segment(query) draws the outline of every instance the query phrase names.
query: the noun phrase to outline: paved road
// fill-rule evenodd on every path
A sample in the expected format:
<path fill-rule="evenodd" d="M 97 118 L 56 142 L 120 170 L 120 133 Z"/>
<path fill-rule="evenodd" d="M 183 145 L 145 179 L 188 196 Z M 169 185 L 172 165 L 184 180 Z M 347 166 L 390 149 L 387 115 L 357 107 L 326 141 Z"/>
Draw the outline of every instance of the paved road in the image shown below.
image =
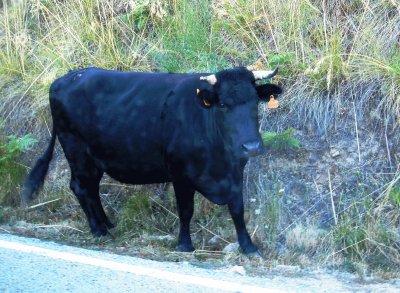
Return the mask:
<path fill-rule="evenodd" d="M 400 282 L 379 284 L 375 287 L 356 285 L 325 273 L 307 277 L 295 278 L 280 276 L 258 277 L 258 278 L 243 276 L 225 269 L 213 270 L 200 269 L 187 263 L 175 263 L 159 262 L 72 247 L 33 239 L 19 237 L 7 234 L 0 234 L 0 292 L 81 292 L 114 292 L 118 293 L 129 292 L 355 292 L 400 292 Z"/>

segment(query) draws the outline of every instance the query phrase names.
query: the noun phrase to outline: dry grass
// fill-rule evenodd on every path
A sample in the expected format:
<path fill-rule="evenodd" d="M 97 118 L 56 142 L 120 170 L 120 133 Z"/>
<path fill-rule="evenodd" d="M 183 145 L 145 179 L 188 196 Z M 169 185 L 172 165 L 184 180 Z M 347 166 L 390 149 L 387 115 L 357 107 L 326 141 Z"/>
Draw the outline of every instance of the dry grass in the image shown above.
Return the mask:
<path fill-rule="evenodd" d="M 374 1 L 334 1 L 313 4 L 307 0 L 291 2 L 285 1 L 238 1 L 234 0 L 214 1 L 209 5 L 207 1 L 197 0 L 194 4 L 199 9 L 197 14 L 184 0 L 164 1 L 109 1 L 97 0 L 75 1 L 53 1 L 26 0 L 8 4 L 4 2 L 0 27 L 3 33 L 0 37 L 0 73 L 21 77 L 35 103 L 35 108 L 43 108 L 47 105 L 46 90 L 55 77 L 63 74 L 70 69 L 79 67 L 92 66 L 126 70 L 147 70 L 156 69 L 177 71 L 212 70 L 239 64 L 246 65 L 253 63 L 258 59 L 267 67 L 282 65 L 283 83 L 290 87 L 295 82 L 294 91 L 302 91 L 301 87 L 313 97 L 322 95 L 325 99 L 335 94 L 341 83 L 355 82 L 359 84 L 376 83 L 378 87 L 378 98 L 383 100 L 382 108 L 387 116 L 399 117 L 400 109 L 398 101 L 400 66 L 398 39 L 400 32 L 398 13 L 400 8 L 396 2 L 384 0 Z M 291 100 L 299 99 L 301 95 L 292 95 Z"/>
<path fill-rule="evenodd" d="M 329 99 L 336 96 L 337 90 L 343 84 L 352 83 L 351 88 L 356 89 L 353 84 L 377 84 L 378 90 L 376 99 L 383 99 L 382 106 L 386 111 L 386 117 L 396 117 L 395 121 L 399 121 L 398 99 L 399 85 L 399 54 L 398 37 L 400 33 L 399 4 L 393 1 L 325 1 L 313 4 L 309 1 L 242 1 L 226 0 L 213 3 L 214 10 L 217 18 L 216 22 L 226 34 L 224 42 L 230 53 L 236 52 L 245 62 L 252 58 L 260 58 L 266 66 L 273 66 L 279 63 L 284 65 L 281 71 L 290 94 L 291 103 L 301 103 L 304 97 Z M 312 115 L 321 115 L 319 107 L 310 106 L 309 110 L 317 112 Z M 341 98 L 347 93 L 338 93 Z"/>
<path fill-rule="evenodd" d="M 308 253 L 311 254 L 315 253 L 323 239 L 324 231 L 316 226 L 312 225 L 305 226 L 302 224 L 297 224 L 293 229 L 289 230 L 286 234 L 286 239 L 287 245 L 290 250 Z"/>

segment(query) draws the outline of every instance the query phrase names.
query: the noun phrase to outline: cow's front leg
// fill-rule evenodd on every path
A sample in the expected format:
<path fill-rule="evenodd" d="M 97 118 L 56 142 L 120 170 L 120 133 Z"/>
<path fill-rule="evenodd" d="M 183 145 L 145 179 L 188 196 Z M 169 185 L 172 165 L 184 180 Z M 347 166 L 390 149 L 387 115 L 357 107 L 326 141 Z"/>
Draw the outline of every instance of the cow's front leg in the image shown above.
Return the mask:
<path fill-rule="evenodd" d="M 190 222 L 193 215 L 194 207 L 194 188 L 188 184 L 184 182 L 173 182 L 177 204 L 177 208 L 180 221 L 180 228 L 178 242 L 176 249 L 181 252 L 190 252 L 194 251 L 190 234 Z"/>
<path fill-rule="evenodd" d="M 241 193 L 240 196 L 234 197 L 230 203 L 228 203 L 229 210 L 235 226 L 240 247 L 244 254 L 249 255 L 254 255 L 258 256 L 260 255 L 256 246 L 252 242 L 248 232 L 245 225 L 244 216 L 244 211 L 243 198 Z"/>

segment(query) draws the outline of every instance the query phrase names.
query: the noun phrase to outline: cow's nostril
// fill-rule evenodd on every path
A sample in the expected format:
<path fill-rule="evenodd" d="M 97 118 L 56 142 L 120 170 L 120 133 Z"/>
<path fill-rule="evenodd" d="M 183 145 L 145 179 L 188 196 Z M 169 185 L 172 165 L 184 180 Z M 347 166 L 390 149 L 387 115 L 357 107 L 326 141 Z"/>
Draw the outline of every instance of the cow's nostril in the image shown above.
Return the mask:
<path fill-rule="evenodd" d="M 261 143 L 257 141 L 252 142 L 244 143 L 242 146 L 245 151 L 251 154 L 253 153 L 257 153 L 261 151 Z"/>

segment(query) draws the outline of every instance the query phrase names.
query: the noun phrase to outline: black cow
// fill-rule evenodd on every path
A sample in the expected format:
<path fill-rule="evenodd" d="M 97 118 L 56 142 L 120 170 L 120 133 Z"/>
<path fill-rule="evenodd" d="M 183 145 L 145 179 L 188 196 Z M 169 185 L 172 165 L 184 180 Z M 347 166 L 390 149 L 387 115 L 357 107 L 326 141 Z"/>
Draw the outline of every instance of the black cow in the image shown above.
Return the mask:
<path fill-rule="evenodd" d="M 113 225 L 106 216 L 99 197 L 99 183 L 104 172 L 119 181 L 131 184 L 143 184 L 173 182 L 180 221 L 180 230 L 177 251 L 194 251 L 189 229 L 194 207 L 194 192 L 198 191 L 211 201 L 220 205 L 227 204 L 235 226 L 240 246 L 245 255 L 259 253 L 252 242 L 245 226 L 242 190 L 243 170 L 249 157 L 260 154 L 263 146 L 258 129 L 258 101 L 267 101 L 273 96 L 281 93 L 282 89 L 275 84 L 256 85 L 256 80 L 273 77 L 277 71 L 252 71 L 243 66 L 209 75 L 156 73 L 122 72 L 91 68 L 73 71 L 58 79 L 51 85 L 49 93 L 53 125 L 52 135 L 48 148 L 36 164 L 27 178 L 22 196 L 23 201 L 31 200 L 43 184 L 57 137 L 62 147 L 71 170 L 70 185 L 87 217 L 92 233 L 97 236 L 105 235 Z"/>

